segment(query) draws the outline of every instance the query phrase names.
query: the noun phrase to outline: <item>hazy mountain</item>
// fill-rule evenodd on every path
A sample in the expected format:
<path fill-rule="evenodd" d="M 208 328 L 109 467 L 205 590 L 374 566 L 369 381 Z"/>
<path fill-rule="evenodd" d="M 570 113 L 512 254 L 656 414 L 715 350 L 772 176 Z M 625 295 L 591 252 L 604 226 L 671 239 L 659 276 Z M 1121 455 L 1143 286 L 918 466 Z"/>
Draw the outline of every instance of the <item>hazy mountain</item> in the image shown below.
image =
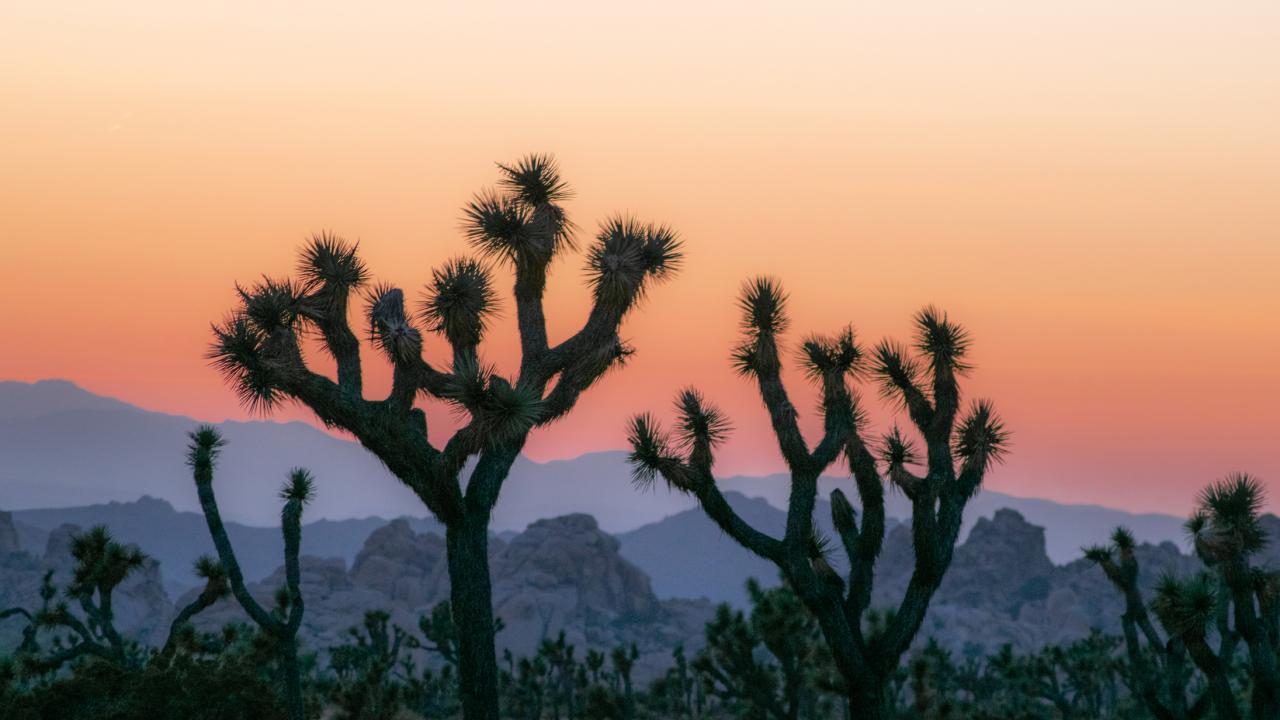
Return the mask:
<path fill-rule="evenodd" d="M 114 502 L 80 507 L 15 511 L 11 513 L 16 524 L 21 550 L 38 554 L 45 545 L 48 534 L 65 523 L 87 528 L 96 525 L 107 525 L 118 541 L 136 545 L 158 562 L 163 570 L 166 590 L 175 595 L 198 583 L 190 567 L 200 554 L 215 554 L 203 514 L 177 511 L 166 501 L 145 496 L 134 502 Z M 323 519 L 303 525 L 302 553 L 322 557 L 341 558 L 350 564 L 361 546 L 373 531 L 387 524 L 386 518 L 370 517 L 335 521 Z M 248 526 L 228 521 L 227 529 L 246 577 L 254 581 L 269 576 L 283 561 L 283 540 L 279 528 Z M 431 519 L 411 518 L 408 524 L 418 532 L 441 531 L 438 523 Z"/>
<path fill-rule="evenodd" d="M 0 510 L 65 507 L 135 500 L 143 495 L 166 500 L 179 510 L 197 510 L 196 494 L 184 461 L 187 432 L 200 423 L 190 418 L 145 411 L 122 402 L 94 395 L 62 380 L 33 383 L 0 382 Z M 427 514 L 419 501 L 361 446 L 303 423 L 227 422 L 219 425 L 230 443 L 221 458 L 217 478 L 219 498 L 226 517 L 251 526 L 275 526 L 280 506 L 275 491 L 290 467 L 304 464 L 317 474 L 317 498 L 308 511 L 309 518 L 343 519 Z M 538 519 L 576 512 L 592 514 L 606 532 L 627 534 L 695 507 L 691 498 L 660 488 L 641 492 L 633 488 L 623 452 L 613 450 L 545 464 L 518 459 L 494 511 L 494 532 L 519 532 Z M 1102 539 L 1118 524 L 1128 525 L 1142 542 L 1183 541 L 1179 518 L 1161 515 L 1137 515 L 1095 506 L 1071 505 L 985 492 L 973 501 L 966 518 L 966 531 L 980 517 L 991 517 L 998 508 L 1014 508 L 1030 522 L 1045 527 L 1048 556 L 1059 564 L 1077 557 L 1079 547 Z M 724 478 L 724 488 L 783 507 L 787 488 L 784 475 Z M 906 517 L 910 512 L 904 498 L 890 494 L 889 516 Z M 823 498 L 840 482 L 849 482 L 825 477 L 821 483 Z M 332 555 L 350 558 L 355 543 Z"/>

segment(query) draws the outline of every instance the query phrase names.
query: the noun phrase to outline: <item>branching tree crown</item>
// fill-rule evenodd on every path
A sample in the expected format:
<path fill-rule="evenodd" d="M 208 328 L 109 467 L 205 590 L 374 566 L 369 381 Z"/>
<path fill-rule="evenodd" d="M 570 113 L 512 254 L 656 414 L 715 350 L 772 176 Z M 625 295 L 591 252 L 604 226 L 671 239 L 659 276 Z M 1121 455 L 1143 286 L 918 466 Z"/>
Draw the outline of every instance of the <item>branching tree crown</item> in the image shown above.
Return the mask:
<path fill-rule="evenodd" d="M 950 562 L 966 503 L 978 490 L 988 469 L 1005 453 L 1009 435 L 989 401 L 976 401 L 962 412 L 959 377 L 968 371 L 969 335 L 937 308 L 927 307 L 915 316 L 916 339 L 912 348 L 887 340 L 865 350 L 849 326 L 830 336 L 812 335 L 802 340 L 794 355 L 817 390 L 823 431 L 812 448 L 799 429 L 798 412 L 782 379 L 784 334 L 788 330 L 787 295 L 777 280 L 762 276 L 746 282 L 739 299 L 743 340 L 732 353 L 733 367 L 756 384 L 792 479 L 784 536 L 775 538 L 749 525 L 731 507 L 718 488 L 713 471 L 715 451 L 728 434 L 729 420 L 694 388 L 681 391 L 674 404 L 677 418 L 674 434 L 668 434 L 651 414 L 639 414 L 630 423 L 631 461 L 636 482 L 646 484 L 660 477 L 670 486 L 695 496 L 712 520 L 744 547 L 778 564 L 787 580 L 817 617 L 856 705 L 876 717 L 885 708 L 884 686 L 920 626 L 930 600 Z M 904 599 L 881 633 L 864 634 L 875 565 L 885 533 L 884 496 L 886 482 L 911 499 L 915 569 Z M 862 505 L 861 522 L 843 490 L 831 494 L 833 521 L 850 562 L 848 577 L 840 578 L 823 558 L 824 544 L 816 537 L 813 519 L 819 477 L 843 455 L 847 459 Z M 901 429 L 895 428 L 877 443 L 868 439 L 863 401 L 850 382 L 868 377 L 878 384 L 883 395 L 903 408 L 926 447 L 922 456 Z M 923 475 L 911 471 L 916 462 L 924 465 Z"/>

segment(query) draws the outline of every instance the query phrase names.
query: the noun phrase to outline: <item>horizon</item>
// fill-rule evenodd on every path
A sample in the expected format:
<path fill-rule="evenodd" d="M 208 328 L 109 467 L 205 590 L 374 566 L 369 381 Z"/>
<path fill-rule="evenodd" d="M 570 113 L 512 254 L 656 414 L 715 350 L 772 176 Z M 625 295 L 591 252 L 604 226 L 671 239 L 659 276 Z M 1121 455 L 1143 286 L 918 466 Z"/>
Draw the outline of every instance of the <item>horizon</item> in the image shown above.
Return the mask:
<path fill-rule="evenodd" d="M 353 439 L 341 433 L 331 432 L 300 419 L 277 419 L 269 417 L 215 421 L 156 411 L 142 407 L 122 398 L 96 394 L 65 378 L 46 378 L 29 382 L 0 379 L 0 387 L 6 383 L 18 383 L 34 387 L 40 383 L 65 384 L 96 397 L 121 402 L 132 409 L 191 420 L 195 423 L 210 422 L 217 424 L 229 423 L 250 425 L 260 423 L 281 426 L 295 425 L 329 435 L 345 442 L 355 443 Z M 1015 500 L 1046 501 L 1065 508 L 1110 510 L 1125 513 L 1137 518 L 1169 518 L 1181 521 L 1184 517 L 1177 514 L 1111 506 L 1103 503 L 1065 502 L 1040 496 L 994 491 L 1001 495 Z M 594 456 L 615 456 L 629 452 L 624 448 L 606 448 L 597 450 L 591 450 L 575 456 L 540 460 L 521 454 L 521 460 L 543 467 L 560 463 L 569 463 Z M 399 515 L 367 514 L 334 516 L 324 515 L 317 519 L 335 521 L 377 518 L 390 520 L 396 517 L 431 518 L 431 514 L 424 506 L 420 514 L 404 513 Z M 135 498 L 126 500 L 106 500 L 87 503 L 93 505 L 137 502 L 149 498 L 163 502 L 179 512 L 198 512 L 198 508 L 177 506 L 172 500 L 143 492 Z M 759 493 L 749 494 L 747 490 L 728 488 L 725 495 L 736 494 L 745 498 L 762 500 L 779 509 L 785 509 L 785 504 Z M 33 506 L 0 507 L 0 511 L 11 510 L 53 510 L 87 505 L 83 503 Z M 760 474 L 739 473 L 722 477 L 723 481 L 767 479 L 781 474 L 776 472 Z M 827 472 L 821 476 L 828 480 L 841 480 L 846 476 L 838 472 Z M 253 527 L 277 527 L 278 525 L 263 525 L 241 518 L 235 521 Z M 243 509 L 229 504 L 228 509 L 233 515 Z M 673 511 L 672 515 L 692 510 L 693 506 Z M 636 528 L 626 528 L 615 532 L 629 532 Z M 637 489 L 637 492 L 650 493 L 654 491 Z M 512 531 L 516 528 L 505 528 L 503 532 Z"/>

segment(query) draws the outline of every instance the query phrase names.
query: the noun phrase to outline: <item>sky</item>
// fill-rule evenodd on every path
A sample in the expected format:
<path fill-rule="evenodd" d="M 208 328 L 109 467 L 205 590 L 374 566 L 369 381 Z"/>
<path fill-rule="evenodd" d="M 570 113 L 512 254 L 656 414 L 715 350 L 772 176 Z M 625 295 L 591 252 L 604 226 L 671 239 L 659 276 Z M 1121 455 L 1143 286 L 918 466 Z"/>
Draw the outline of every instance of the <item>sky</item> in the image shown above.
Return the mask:
<path fill-rule="evenodd" d="M 730 414 L 736 430 L 717 462 L 720 473 L 764 474 L 782 467 L 759 399 L 726 359 L 737 335 L 734 300 L 743 279 L 767 272 L 789 289 L 796 336 L 854 325 L 863 341 L 908 336 L 912 312 L 935 303 L 973 332 L 975 368 L 964 393 L 994 400 L 1014 434 L 1012 453 L 988 485 L 1006 493 L 1148 511 L 1184 513 L 1203 484 L 1235 469 L 1280 479 L 1276 418 L 1280 393 L 1280 6 L 1274 0 L 1079 2 L 668 2 L 106 3 L 9 0 L 0 14 L 0 379 L 64 378 L 151 409 L 215 420 L 248 416 L 203 357 L 212 322 L 234 305 L 233 283 L 290 272 L 299 243 L 321 229 L 358 240 L 374 275 L 417 295 L 434 266 L 467 249 L 459 229 L 461 205 L 497 178 L 493 164 L 531 152 L 554 152 L 577 194 L 567 207 L 585 235 L 613 211 L 670 223 L 687 243 L 683 274 L 655 291 L 624 329 L 639 354 L 585 397 L 572 417 L 534 435 L 527 453 L 539 461 L 623 446 L 625 418 L 642 409 L 667 414 L 675 391 L 694 383 Z M 553 338 L 573 332 L 587 311 L 580 256 L 556 263 L 547 302 Z M 514 332 L 510 302 L 485 349 L 486 357 L 512 368 Z M 368 350 L 369 395 L 386 392 L 389 377 L 380 358 Z M 815 393 L 793 372 L 792 393 L 813 429 Z M 437 440 L 450 426 L 448 411 L 429 405 Z M 896 421 L 891 408 L 877 408 L 872 419 L 883 430 Z M 306 411 L 286 407 L 275 419 L 308 419 Z"/>

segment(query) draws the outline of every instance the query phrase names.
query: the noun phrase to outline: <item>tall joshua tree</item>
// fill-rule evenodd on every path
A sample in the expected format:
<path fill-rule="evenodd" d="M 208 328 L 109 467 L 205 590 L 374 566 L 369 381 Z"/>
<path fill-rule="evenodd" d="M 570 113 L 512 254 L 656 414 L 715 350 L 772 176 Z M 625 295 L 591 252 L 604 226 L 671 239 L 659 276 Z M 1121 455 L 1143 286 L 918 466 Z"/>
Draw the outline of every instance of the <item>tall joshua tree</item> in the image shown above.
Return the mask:
<path fill-rule="evenodd" d="M 742 546 L 779 566 L 783 576 L 817 619 L 858 716 L 875 719 L 885 716 L 887 683 L 921 625 L 931 599 L 951 561 L 966 503 L 976 494 L 989 467 L 1003 455 L 1008 435 L 988 402 L 975 402 L 962 416 L 958 377 L 970 368 L 965 359 L 971 342 L 966 332 L 936 309 L 927 308 L 916 315 L 918 359 L 903 345 L 885 340 L 866 355 L 849 327 L 830 337 L 810 336 L 801 343 L 797 357 L 821 393 L 822 436 L 811 450 L 797 423 L 797 411 L 781 378 L 781 338 L 788 325 L 785 292 L 776 280 L 759 277 L 745 285 L 740 301 L 744 341 L 732 355 L 738 372 L 755 380 L 790 475 L 790 493 L 784 537 L 773 537 L 747 524 L 730 506 L 719 489 L 713 472 L 714 450 L 728 433 L 729 421 L 695 389 L 682 390 L 676 401 L 676 436 L 672 439 L 648 413 L 634 417 L 630 426 L 631 460 L 637 482 L 651 482 L 660 475 L 670 486 L 695 496 L 710 518 Z M 898 488 L 911 500 L 915 569 L 899 606 L 883 629 L 865 629 L 875 566 L 885 534 L 885 482 Z M 862 503 L 861 524 L 842 490 L 831 494 L 833 521 L 849 559 L 849 574 L 842 579 L 823 558 L 823 544 L 815 534 L 813 517 L 819 476 L 844 454 Z M 895 427 L 878 446 L 868 441 L 861 401 L 848 381 L 869 371 L 879 382 L 884 395 L 901 403 L 925 444 L 923 476 L 910 471 L 918 456 L 913 442 Z"/>
<path fill-rule="evenodd" d="M 1242 717 L 1228 674 L 1241 639 L 1248 649 L 1251 685 L 1250 718 L 1280 719 L 1280 672 L 1277 668 L 1277 652 L 1280 647 L 1280 573 L 1253 566 L 1251 559 L 1268 541 L 1260 522 L 1264 493 L 1261 482 L 1245 474 L 1235 474 L 1209 485 L 1200 495 L 1198 507 L 1186 523 L 1196 554 L 1210 570 L 1185 579 L 1166 575 L 1159 580 L 1150 607 L 1168 636 L 1163 639 L 1151 623 L 1137 580 L 1139 569 L 1133 536 L 1123 528 L 1116 529 L 1110 545 L 1088 548 L 1085 555 L 1099 565 L 1126 600 L 1122 625 L 1135 680 L 1146 704 L 1158 718 L 1193 718 L 1201 715 L 1210 701 L 1220 719 Z M 1187 655 L 1207 679 L 1207 693 L 1189 707 L 1184 697 L 1185 672 L 1182 668 Z M 1140 644 L 1143 637 L 1154 652 L 1155 666 L 1143 656 Z M 1211 635 L 1217 635 L 1216 647 L 1209 643 Z"/>
<path fill-rule="evenodd" d="M 300 588 L 300 568 L 299 559 L 302 511 L 313 495 L 313 480 L 307 469 L 293 469 L 279 494 L 285 502 L 281 512 L 286 584 L 276 595 L 276 608 L 270 611 L 260 605 L 247 589 L 242 572 L 221 517 L 213 488 L 213 472 L 217 457 L 225 442 L 215 427 L 205 425 L 191 433 L 188 457 L 200 502 L 226 581 L 234 598 L 254 623 L 275 642 L 284 682 L 286 709 L 291 720 L 303 720 L 304 710 L 298 655 L 297 633 L 300 627 L 305 607 Z"/>
<path fill-rule="evenodd" d="M 452 609 L 460 630 L 458 662 L 466 720 L 495 720 L 498 716 L 494 625 L 487 560 L 487 533 L 491 512 L 507 475 L 531 431 L 569 413 L 582 393 L 633 352 L 619 337 L 620 324 L 654 282 L 672 275 L 680 261 L 679 241 L 672 230 L 618 216 L 605 221 L 585 256 L 593 299 L 582 328 L 558 344 L 549 343 L 543 301 L 551 261 L 574 246 L 574 227 L 560 204 L 570 193 L 551 157 L 536 154 L 500 168 L 500 187 L 477 194 L 464 210 L 464 230 L 478 256 L 452 259 L 433 271 L 417 313 L 407 310 L 402 289 L 373 284 L 354 244 L 326 235 L 313 238 L 302 250 L 298 282 L 268 279 L 239 291 L 241 303 L 224 322 L 215 325 L 211 356 L 249 406 L 266 410 L 287 399 L 308 406 L 327 425 L 349 431 L 416 495 L 445 526 Z M 480 361 L 479 346 L 497 306 L 490 265 L 508 266 L 514 274 L 514 302 L 521 350 L 518 372 L 508 379 Z M 352 293 L 361 291 L 366 295 L 368 336 L 393 367 L 392 389 L 386 398 L 367 399 L 363 392 L 360 342 L 347 321 Z M 426 413 L 414 404 L 420 399 L 439 399 L 462 411 L 466 424 L 439 448 L 428 441 Z M 303 339 L 314 335 L 336 362 L 336 381 L 312 370 L 305 359 Z M 452 350 L 449 367 L 436 367 L 423 358 L 424 330 L 442 336 Z M 477 460 L 465 483 L 460 475 L 471 458 Z"/>

